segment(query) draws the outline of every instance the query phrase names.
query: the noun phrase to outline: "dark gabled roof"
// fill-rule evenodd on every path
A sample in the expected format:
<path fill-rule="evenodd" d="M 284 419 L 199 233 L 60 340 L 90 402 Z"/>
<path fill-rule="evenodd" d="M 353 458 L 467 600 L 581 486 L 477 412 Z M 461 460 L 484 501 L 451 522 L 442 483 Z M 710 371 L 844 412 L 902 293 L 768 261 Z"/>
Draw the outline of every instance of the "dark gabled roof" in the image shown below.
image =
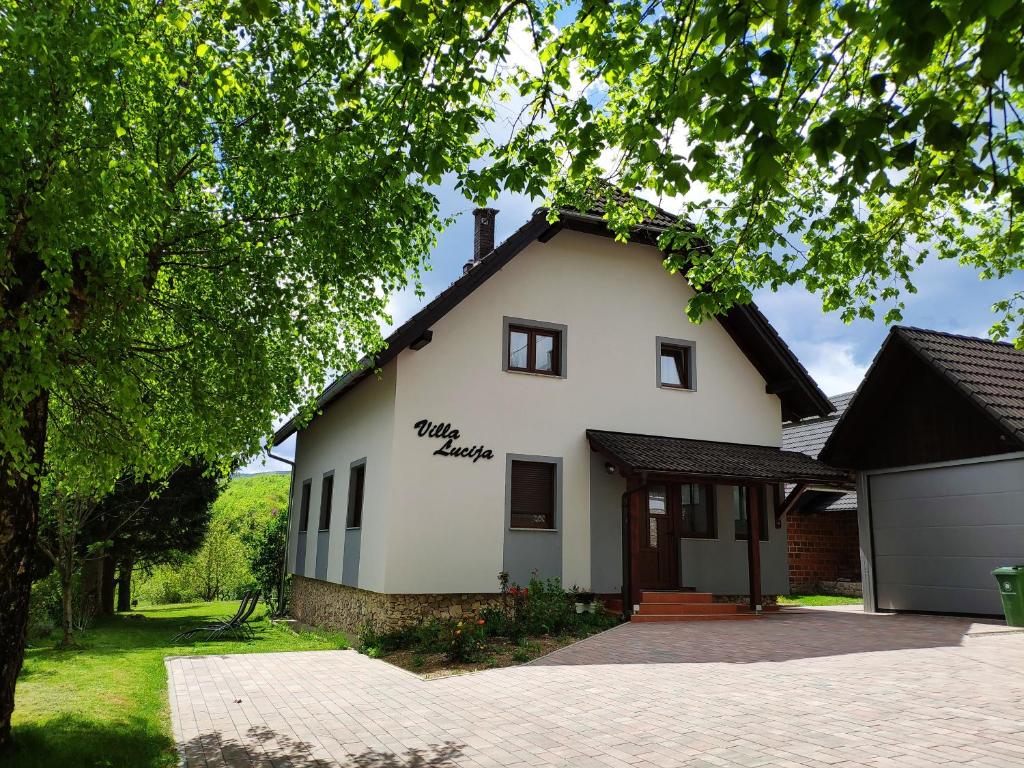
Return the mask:
<path fill-rule="evenodd" d="M 782 439 L 782 450 L 795 451 L 817 458 L 839 419 L 845 411 L 853 396 L 853 391 L 831 396 L 830 400 L 836 409 L 833 413 L 820 417 L 815 417 L 783 424 Z M 857 509 L 857 496 L 855 492 L 831 492 L 821 489 L 804 492 L 798 504 L 799 509 L 812 508 L 818 511 L 849 511 Z M 793 486 L 789 485 L 785 490 L 787 495 Z"/>
<path fill-rule="evenodd" d="M 588 429 L 586 433 L 591 446 L 627 473 L 675 474 L 724 480 L 730 479 L 769 482 L 802 481 L 835 484 L 851 484 L 850 474 L 822 463 L 804 454 L 767 446 L 709 441 Z"/>
<path fill-rule="evenodd" d="M 902 451 L 912 457 L 907 463 L 952 460 L 1024 448 L 1024 351 L 1003 342 L 911 327 L 894 326 L 881 346 L 858 389 L 819 454 L 825 460 L 840 463 L 860 462 L 859 469 L 901 465 L 887 448 L 895 439 L 903 442 Z M 931 401 L 943 409 L 940 415 L 917 409 L 918 404 Z M 868 442 L 873 433 L 884 433 L 881 445 Z M 893 410 L 893 403 L 899 403 L 902 410 Z M 910 453 L 906 446 L 921 448 Z M 928 427 L 928 435 L 918 431 Z M 888 408 L 879 407 L 888 400 Z M 929 446 L 935 455 L 927 455 Z"/>
<path fill-rule="evenodd" d="M 975 402 L 1010 433 L 1024 441 L 1024 350 L 1017 349 L 1011 344 L 984 339 L 910 327 L 898 327 L 894 330 L 910 343 L 933 367 Z"/>
<path fill-rule="evenodd" d="M 548 209 L 539 207 L 525 224 L 392 333 L 385 341 L 385 348 L 373 359 L 364 359 L 358 368 L 337 379 L 317 398 L 316 407 L 318 412 L 372 373 L 374 369 L 382 367 L 425 333 L 433 325 L 531 243 L 537 240 L 546 242 L 563 229 L 607 236 L 611 235 L 603 219 L 605 208 L 601 202 L 584 212 L 561 208 L 556 223 L 548 222 Z M 784 421 L 829 413 L 833 407 L 803 366 L 756 306 L 752 303 L 735 306 L 716 319 L 767 382 L 767 389 L 781 397 Z M 656 246 L 660 236 L 677 221 L 676 216 L 654 206 L 654 214 L 632 232 L 630 241 Z M 273 445 L 278 445 L 298 430 L 297 417 L 292 417 L 274 434 Z M 616 190 L 615 196 L 627 194 Z"/>
<path fill-rule="evenodd" d="M 842 415 L 853 396 L 854 392 L 849 392 L 831 396 L 830 400 L 836 409 L 833 413 L 820 417 L 813 417 L 783 424 L 782 439 L 782 446 L 784 450 L 790 450 L 804 453 L 816 459 L 836 424 Z"/>

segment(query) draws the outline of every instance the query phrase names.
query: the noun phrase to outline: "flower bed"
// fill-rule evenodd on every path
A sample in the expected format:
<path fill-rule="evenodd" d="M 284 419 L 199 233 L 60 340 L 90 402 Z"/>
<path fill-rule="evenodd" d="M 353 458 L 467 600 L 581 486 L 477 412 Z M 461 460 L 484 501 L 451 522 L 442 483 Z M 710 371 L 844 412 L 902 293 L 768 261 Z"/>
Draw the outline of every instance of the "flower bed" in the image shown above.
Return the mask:
<path fill-rule="evenodd" d="M 431 677 L 523 663 L 619 623 L 620 619 L 601 610 L 577 612 L 576 604 L 581 591 L 564 591 L 558 579 L 541 580 L 534 576 L 526 587 L 510 584 L 506 573 L 498 575 L 502 598 L 500 607 L 483 609 L 478 615 L 456 620 L 431 619 L 396 631 L 378 633 L 371 624 L 364 626 L 360 634 L 359 650 L 375 658 L 381 658 L 411 671 Z"/>

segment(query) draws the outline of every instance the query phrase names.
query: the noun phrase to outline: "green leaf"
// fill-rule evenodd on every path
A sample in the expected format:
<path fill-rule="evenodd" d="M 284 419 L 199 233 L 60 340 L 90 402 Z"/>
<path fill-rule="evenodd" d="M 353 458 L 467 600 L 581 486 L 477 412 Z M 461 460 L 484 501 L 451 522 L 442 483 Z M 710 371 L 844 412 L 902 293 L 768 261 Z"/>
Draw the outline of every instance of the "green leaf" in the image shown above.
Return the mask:
<path fill-rule="evenodd" d="M 785 56 L 773 50 L 768 50 L 761 54 L 759 61 L 759 68 L 762 75 L 769 79 L 775 79 L 781 76 L 785 70 L 787 60 Z"/>
<path fill-rule="evenodd" d="M 196 53 L 199 58 L 202 58 L 206 56 L 210 49 L 209 45 L 205 43 L 201 43 L 196 49 Z"/>
<path fill-rule="evenodd" d="M 979 73 L 983 79 L 989 82 L 994 82 L 1000 75 L 1011 67 L 1020 52 L 1020 48 L 1012 45 L 1002 36 L 996 36 L 993 30 L 985 39 L 980 48 Z"/>

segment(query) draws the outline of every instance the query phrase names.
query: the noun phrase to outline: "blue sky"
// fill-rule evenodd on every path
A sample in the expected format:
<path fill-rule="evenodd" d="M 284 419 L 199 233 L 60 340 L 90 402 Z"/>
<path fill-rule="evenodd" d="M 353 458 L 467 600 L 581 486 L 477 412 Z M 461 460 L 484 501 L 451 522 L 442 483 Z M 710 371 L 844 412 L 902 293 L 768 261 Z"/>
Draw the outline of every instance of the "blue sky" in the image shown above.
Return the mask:
<path fill-rule="evenodd" d="M 836 313 L 826 314 L 822 311 L 820 298 L 799 287 L 788 287 L 776 293 L 763 289 L 754 295 L 758 305 L 828 396 L 855 389 L 889 329 L 881 320 L 857 320 L 847 326 Z M 990 305 L 1019 288 L 1020 278 L 982 282 L 976 272 L 951 261 L 930 260 L 915 272 L 914 281 L 919 293 L 907 297 L 903 324 L 976 336 L 985 336 L 994 319 Z M 391 299 L 393 327 L 402 323 L 461 274 L 464 262 L 471 257 L 473 234 L 473 205 L 449 184 L 437 189 L 443 215 L 457 214 L 457 222 L 442 234 L 430 260 L 430 271 L 423 273 L 422 282 L 426 295 L 421 301 L 411 289 Z M 500 211 L 496 220 L 496 242 L 500 242 L 522 225 L 539 204 L 522 196 L 506 194 L 491 204 Z M 253 472 L 288 469 L 286 464 L 257 458 L 242 471 Z M 294 450 L 294 437 L 274 451 L 290 459 Z"/>

